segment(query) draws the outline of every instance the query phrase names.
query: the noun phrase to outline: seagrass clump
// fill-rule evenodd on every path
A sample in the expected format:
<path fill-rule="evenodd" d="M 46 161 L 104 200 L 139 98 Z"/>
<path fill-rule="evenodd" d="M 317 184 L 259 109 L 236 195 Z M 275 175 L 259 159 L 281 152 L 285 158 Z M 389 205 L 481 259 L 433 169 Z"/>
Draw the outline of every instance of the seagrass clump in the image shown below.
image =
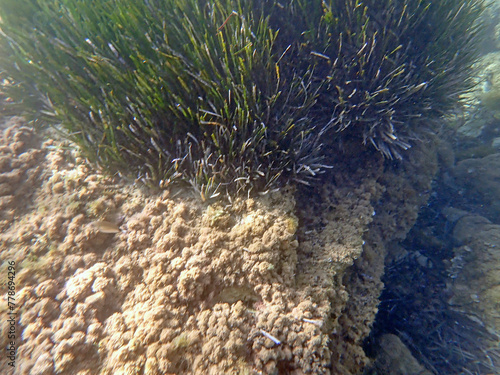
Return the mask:
<path fill-rule="evenodd" d="M 295 0 L 283 2 L 267 1 L 263 7 L 272 9 L 271 26 L 280 28 L 278 39 L 282 49 L 289 45 L 289 64 L 295 71 L 298 64 L 303 71 L 314 71 L 314 80 L 319 85 L 318 102 L 311 112 L 311 117 L 326 118 L 329 130 L 323 140 L 335 144 L 350 138 L 373 146 L 387 157 L 401 159 L 404 151 L 416 141 L 426 139 L 426 132 L 436 133 L 439 119 L 457 108 L 460 96 L 473 87 L 472 66 L 479 56 L 483 27 L 479 18 L 485 6 L 483 0 L 370 0 L 366 1 L 344 0 Z"/>
<path fill-rule="evenodd" d="M 33 122 L 58 124 L 66 136 L 73 140 L 90 160 L 111 171 L 118 171 L 164 187 L 177 181 L 189 182 L 207 199 L 226 191 L 264 190 L 293 179 L 305 182 L 321 169 L 320 143 L 307 112 L 316 98 L 309 88 L 309 74 L 282 78 L 274 47 L 277 32 L 271 29 L 264 14 L 255 12 L 242 1 L 223 0 L 214 2 L 198 0 L 160 1 L 112 0 L 27 0 L 22 2 L 6 0 L 0 4 L 1 30 L 1 49 L 10 52 L 0 57 L 0 72 L 5 84 L 3 89 L 12 105 Z"/>
<path fill-rule="evenodd" d="M 50 123 L 78 145 L 89 160 L 112 172 L 118 172 L 163 187 L 176 182 L 190 183 L 205 200 L 226 192 L 263 191 L 288 182 L 309 183 L 324 170 L 326 157 L 347 141 L 372 146 L 388 158 L 402 158 L 404 150 L 428 132 L 436 132 L 437 120 L 456 107 L 460 95 L 472 87 L 471 66 L 477 57 L 481 26 L 477 19 L 484 6 L 482 0 L 393 0 L 377 1 L 332 0 L 254 1 L 232 0 L 24 0 L 1 0 L 0 5 L 0 73 L 2 102 L 10 108 L 2 110 L 22 114 L 35 124 Z"/>

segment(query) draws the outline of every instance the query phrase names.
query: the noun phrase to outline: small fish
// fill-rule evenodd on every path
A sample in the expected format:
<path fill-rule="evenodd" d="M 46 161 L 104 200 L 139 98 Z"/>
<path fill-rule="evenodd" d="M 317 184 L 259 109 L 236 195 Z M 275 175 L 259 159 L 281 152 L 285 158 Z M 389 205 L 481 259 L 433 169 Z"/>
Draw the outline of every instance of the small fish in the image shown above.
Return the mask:
<path fill-rule="evenodd" d="M 102 233 L 113 234 L 118 233 L 123 231 L 119 228 L 119 226 L 111 222 L 105 221 L 94 221 L 89 224 L 90 226 L 96 230 L 97 230 Z"/>

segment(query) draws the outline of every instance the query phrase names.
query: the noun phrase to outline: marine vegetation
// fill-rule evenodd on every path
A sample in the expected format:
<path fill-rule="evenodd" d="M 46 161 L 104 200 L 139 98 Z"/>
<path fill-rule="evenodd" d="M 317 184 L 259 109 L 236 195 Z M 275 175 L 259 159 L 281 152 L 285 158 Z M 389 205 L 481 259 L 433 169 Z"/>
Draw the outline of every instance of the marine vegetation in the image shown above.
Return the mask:
<path fill-rule="evenodd" d="M 3 77 L 12 83 L 4 88 L 14 103 L 22 106 L 22 113 L 32 120 L 61 124 L 69 138 L 78 144 L 87 157 L 112 171 L 134 172 L 138 177 L 165 186 L 176 180 L 189 181 L 205 198 L 216 195 L 230 182 L 236 190 L 253 188 L 267 189 L 281 177 L 312 176 L 319 167 L 319 144 L 307 112 L 315 97 L 307 91 L 308 76 L 281 79 L 273 48 L 277 33 L 268 27 L 266 18 L 243 6 L 244 2 L 224 0 L 215 2 L 196 1 L 72 0 L 27 0 L 22 3 L 6 0 L 1 5 L 2 46 L 12 53 L 3 56 L 0 63 Z"/>
<path fill-rule="evenodd" d="M 315 82 L 319 82 L 318 103 L 313 109 L 314 116 L 328 121 L 325 143 L 337 144 L 350 139 L 373 146 L 386 157 L 401 159 L 403 150 L 408 149 L 415 141 L 423 140 L 428 131 L 434 133 L 442 116 L 457 108 L 460 96 L 474 87 L 472 65 L 478 58 L 478 47 L 483 37 L 483 26 L 480 16 L 485 6 L 483 1 L 467 0 L 463 1 L 451 0 L 434 1 L 422 0 L 370 0 L 366 1 L 344 0 L 293 0 L 282 6 L 276 1 L 267 1 L 266 7 L 275 6 L 270 25 L 280 28 L 281 42 L 294 51 L 287 55 L 293 71 L 299 60 L 303 72 L 313 69 Z"/>
<path fill-rule="evenodd" d="M 425 241 L 426 250 L 411 252 L 411 248 L 422 241 L 416 235 L 423 232 L 414 228 L 404 244 L 405 249 L 410 249 L 405 257 L 388 264 L 383 281 L 386 286 L 380 298 L 381 302 L 373 330 L 366 344 L 369 352 L 376 349 L 376 341 L 381 334 L 390 333 L 398 335 L 420 363 L 436 374 L 484 374 L 495 373 L 500 363 L 499 336 L 496 332 L 490 332 L 481 320 L 455 308 L 447 302 L 451 296 L 446 283 L 453 283 L 446 269 L 446 263 L 450 258 L 450 243 L 436 241 L 429 247 L 429 241 Z M 432 221 L 434 228 L 437 219 L 433 216 Z M 442 221 L 437 226 L 445 225 Z"/>
<path fill-rule="evenodd" d="M 206 200 L 227 192 L 267 190 L 288 182 L 310 183 L 328 166 L 328 153 L 335 153 L 341 143 L 353 140 L 361 145 L 372 145 L 387 157 L 402 158 L 401 150 L 408 148 L 428 130 L 434 130 L 436 120 L 456 105 L 459 94 L 471 88 L 470 69 L 477 56 L 475 45 L 481 29 L 476 20 L 483 6 L 481 0 L 445 0 L 437 2 L 419 0 L 383 1 L 322 0 L 270 1 L 216 0 L 144 0 L 3 0 L 0 5 L 0 81 L 5 113 L 22 114 L 36 126 L 49 124 L 78 145 L 87 159 L 108 170 L 164 187 L 176 182 L 189 182 Z"/>

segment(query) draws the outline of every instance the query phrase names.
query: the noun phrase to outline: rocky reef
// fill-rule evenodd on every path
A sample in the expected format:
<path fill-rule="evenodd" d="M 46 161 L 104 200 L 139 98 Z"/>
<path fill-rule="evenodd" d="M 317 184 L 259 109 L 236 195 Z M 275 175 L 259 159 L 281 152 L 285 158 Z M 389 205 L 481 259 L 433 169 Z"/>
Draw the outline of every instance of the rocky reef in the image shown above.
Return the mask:
<path fill-rule="evenodd" d="M 415 186 L 404 178 L 409 171 L 386 170 L 382 156 L 357 173 L 355 165 L 346 165 L 343 172 L 333 173 L 323 187 L 313 194 L 288 188 L 253 198 L 240 198 L 229 204 L 205 203 L 185 191 L 155 192 L 125 183 L 94 170 L 63 141 L 43 141 L 18 118 L 4 124 L 2 165 L 8 166 L 0 176 L 12 189 L 4 192 L 5 212 L 12 213 L 2 221 L 3 232 L 0 241 L 0 255 L 4 269 L 9 259 L 17 263 L 17 292 L 19 340 L 16 374 L 26 374 L 237 373 L 245 374 L 272 373 L 357 373 L 369 362 L 362 345 L 371 328 L 377 309 L 387 239 L 404 236 L 415 220 L 420 202 L 426 199 L 419 191 L 430 183 L 435 163 L 433 157 L 415 166 L 428 182 Z M 19 172 L 11 172 L 19 158 L 37 161 L 24 164 Z M 2 321 L 1 339 L 5 341 L 7 325 Z M 22 189 L 29 180 L 30 195 Z"/>
<path fill-rule="evenodd" d="M 491 370 L 498 359 L 492 347 L 497 339 L 498 281 L 498 193 L 497 142 L 483 143 L 495 133 L 497 76 L 486 73 L 483 88 L 471 91 L 476 81 L 471 75 L 485 25 L 475 19 L 483 10 L 484 1 L 373 1 L 249 2 L 226 0 L 213 3 L 200 0 L 163 2 L 95 1 L 90 5 L 67 0 L 47 2 L 28 0 L 23 8 L 8 0 L 0 5 L 0 45 L 10 53 L 0 56 L 0 245 L 1 275 L 15 262 L 17 355 L 13 374 L 284 374 L 437 373 L 451 369 L 434 360 L 442 355 L 442 342 L 452 342 L 449 359 L 457 362 L 456 371 Z M 422 220 L 433 212 L 446 227 L 451 242 L 442 243 Z M 422 326 L 432 339 L 427 351 L 413 334 Z M 0 346 L 8 347 L 9 322 L 1 320 Z M 453 204 L 436 203 L 438 194 L 446 187 Z M 481 126 L 472 108 L 488 108 Z M 381 329 L 384 316 L 392 319 L 395 332 Z M 464 338 L 472 349 L 465 356 L 456 342 Z M 459 147 L 446 138 L 455 129 L 452 140 L 471 142 Z M 475 355 L 479 359 L 470 366 L 461 362 Z M 451 322 L 457 322 L 466 332 L 456 333 Z M 474 193 L 478 201 L 457 198 Z M 0 313 L 7 314 L 9 305 L 0 303 Z M 7 284 L 0 284 L 0 293 L 7 294 Z"/>

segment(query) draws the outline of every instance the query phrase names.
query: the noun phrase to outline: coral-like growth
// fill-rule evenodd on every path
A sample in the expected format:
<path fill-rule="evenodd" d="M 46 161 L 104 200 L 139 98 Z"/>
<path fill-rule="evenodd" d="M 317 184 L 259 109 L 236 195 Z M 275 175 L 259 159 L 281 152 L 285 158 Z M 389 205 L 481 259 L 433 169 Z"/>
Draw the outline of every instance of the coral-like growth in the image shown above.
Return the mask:
<path fill-rule="evenodd" d="M 369 179 L 353 192 L 349 186 L 325 187 L 325 210 L 313 209 L 314 202 L 308 202 L 310 225 L 302 229 L 297 224 L 293 191 L 284 189 L 251 199 L 234 198 L 232 206 L 217 202 L 207 205 L 182 193 L 173 198 L 169 191 L 146 196 L 138 187 L 120 185 L 117 180 L 97 174 L 72 152 L 54 141 L 41 144 L 18 124 L 0 134 L 7 144 L 2 159 L 17 164 L 20 141 L 25 155 L 38 155 L 35 163 L 29 163 L 23 171 L 26 176 L 43 176 L 26 184 L 5 171 L 0 176 L 8 179 L 15 191 L 23 192 L 24 184 L 32 188 L 28 208 L 14 212 L 16 217 L 5 218 L 0 239 L 0 265 L 12 259 L 16 262 L 17 305 L 21 307 L 17 316 L 19 372 L 115 374 L 135 373 L 164 374 L 338 373 L 330 360 L 347 369 L 345 359 L 341 365 L 336 357 L 349 358 L 351 349 L 359 354 L 362 337 L 358 329 L 349 336 L 350 346 L 338 341 L 332 346 L 331 337 L 349 329 L 339 325 L 350 297 L 342 280 L 346 270 L 363 251 L 362 239 L 372 219 L 373 207 L 370 202 L 379 189 L 374 180 Z M 356 306 L 357 326 L 368 326 L 374 315 L 374 309 Z M 115 222 L 122 229 L 115 233 L 103 232 L 94 225 L 96 219 Z M 7 346 L 8 321 L 0 323 L 0 345 Z M 26 199 L 26 194 L 11 197 L 15 205 Z M 351 373 L 360 368 L 361 362 L 349 362 Z M 5 293 L 7 286 L 2 284 L 0 293 Z M 21 132 L 22 138 L 12 136 Z M 0 313 L 7 307 L 0 305 Z"/>

